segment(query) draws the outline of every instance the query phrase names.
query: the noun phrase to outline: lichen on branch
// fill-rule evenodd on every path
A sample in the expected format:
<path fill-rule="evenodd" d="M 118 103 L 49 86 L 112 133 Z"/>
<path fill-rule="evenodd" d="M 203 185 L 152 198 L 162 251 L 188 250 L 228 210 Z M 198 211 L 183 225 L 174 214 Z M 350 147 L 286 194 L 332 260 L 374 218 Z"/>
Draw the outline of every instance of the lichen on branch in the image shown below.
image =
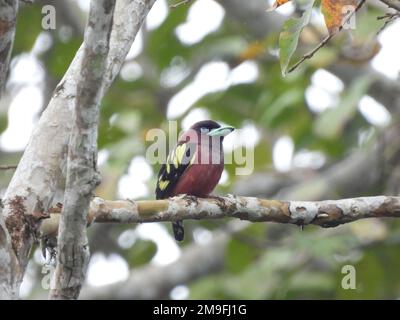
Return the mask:
<path fill-rule="evenodd" d="M 273 222 L 300 225 L 316 225 L 326 228 L 336 226 L 365 218 L 400 217 L 400 197 L 381 196 L 319 201 L 286 201 L 263 199 L 257 198 L 228 195 L 223 197 L 199 198 L 188 196 L 180 196 L 162 200 L 148 200 L 138 201 L 124 200 L 110 201 L 96 197 L 91 203 L 88 218 L 88 225 L 95 223 L 135 223 L 168 222 L 189 219 L 203 220 L 210 219 L 236 218 L 253 222 Z M 46 219 L 42 225 L 42 234 L 54 234 L 59 220 L 59 214 L 52 214 L 50 219 Z"/>

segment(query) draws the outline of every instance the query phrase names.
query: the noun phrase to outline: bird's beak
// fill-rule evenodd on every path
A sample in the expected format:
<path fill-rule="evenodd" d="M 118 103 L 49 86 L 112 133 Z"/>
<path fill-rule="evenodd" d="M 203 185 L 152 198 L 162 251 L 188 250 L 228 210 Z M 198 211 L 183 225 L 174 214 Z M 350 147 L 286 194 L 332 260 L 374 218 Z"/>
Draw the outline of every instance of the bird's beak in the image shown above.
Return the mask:
<path fill-rule="evenodd" d="M 235 128 L 230 126 L 224 126 L 226 127 L 221 127 L 214 129 L 207 133 L 207 135 L 213 137 L 217 136 L 221 136 L 223 137 L 227 135 L 233 131 L 235 130 Z"/>

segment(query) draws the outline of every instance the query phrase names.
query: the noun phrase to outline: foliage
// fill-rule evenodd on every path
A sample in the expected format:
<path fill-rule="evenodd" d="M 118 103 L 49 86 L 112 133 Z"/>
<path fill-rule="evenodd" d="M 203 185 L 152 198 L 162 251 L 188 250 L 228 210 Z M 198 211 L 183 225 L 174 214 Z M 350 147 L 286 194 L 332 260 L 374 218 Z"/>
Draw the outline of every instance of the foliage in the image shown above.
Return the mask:
<path fill-rule="evenodd" d="M 299 18 L 290 18 L 286 21 L 280 34 L 279 49 L 280 62 L 283 76 L 286 76 L 288 72 L 292 72 L 300 64 L 306 59 L 310 58 L 319 50 L 335 35 L 343 29 L 355 29 L 354 23 L 357 10 L 363 5 L 365 1 L 351 0 L 323 0 L 319 1 L 311 0 L 297 1 L 303 12 Z M 304 55 L 305 56 L 289 69 L 289 65 L 298 45 L 300 36 L 303 30 L 310 22 L 310 17 L 314 8 L 320 5 L 320 10 L 324 18 L 325 25 L 328 31 L 328 36 L 317 45 L 311 52 Z M 291 0 L 278 0 L 266 11 L 272 11 L 290 1 Z"/>
<path fill-rule="evenodd" d="M 128 71 L 128 77 L 118 76 L 102 102 L 99 135 L 99 148 L 109 155 L 100 168 L 104 180 L 96 193 L 107 200 L 119 198 L 118 187 L 121 177 L 128 173 L 130 162 L 135 157 L 144 155 L 149 142 L 145 141 L 146 133 L 153 128 L 168 128 L 167 109 L 172 98 L 193 81 L 201 68 L 208 63 L 220 62 L 232 72 L 249 62 L 256 66 L 258 74 L 255 80 L 244 83 L 234 83 L 203 95 L 176 118 L 179 124 L 193 112 L 203 110 L 213 119 L 241 128 L 253 125 L 259 137 L 254 146 L 254 175 L 267 173 L 272 176 L 289 175 L 306 180 L 317 175 L 326 167 L 333 166 L 360 147 L 366 132 L 381 130 L 365 120 L 358 108 L 360 99 L 366 95 L 373 79 L 352 77 L 346 80 L 345 88 L 334 94 L 334 104 L 322 111 L 312 110 L 307 92 L 316 85 L 314 79 L 317 71 L 326 70 L 339 61 L 354 66 L 365 66 L 377 52 L 361 59 L 354 56 L 345 57 L 339 49 L 345 40 L 339 38 L 320 50 L 318 54 L 293 73 L 286 74 L 295 55 L 318 45 L 321 38 L 321 26 L 309 21 L 319 1 L 299 1 L 300 15 L 286 20 L 282 30 L 267 30 L 264 38 L 256 37 L 249 32 L 246 24 L 234 20 L 227 11 L 220 27 L 196 43 L 189 45 L 180 40 L 175 30 L 187 20 L 190 9 L 196 2 L 169 10 L 166 19 L 155 29 L 142 28 L 143 47 L 139 55 L 124 64 L 134 63 L 140 68 L 139 76 L 131 77 L 134 71 Z M 378 298 L 398 298 L 400 293 L 400 279 L 396 271 L 400 265 L 400 257 L 396 252 L 397 239 L 389 239 L 388 235 L 399 231 L 399 223 L 374 222 L 360 225 L 360 229 L 341 227 L 332 232 L 311 227 L 303 231 L 293 226 L 262 224 L 254 224 L 232 236 L 225 250 L 223 269 L 218 273 L 212 273 L 189 284 L 190 298 L 233 298 L 237 299 L 312 298 L 348 299 Z M 61 79 L 82 40 L 82 35 L 73 33 L 63 37 L 60 30 L 49 31 L 52 41 L 50 48 L 37 57 L 50 81 L 50 92 Z M 156 245 L 151 236 L 138 239 L 128 248 L 121 249 L 117 241 L 123 229 L 119 226 L 111 226 L 107 237 L 103 228 L 92 227 L 90 239 L 106 238 L 109 246 L 123 258 L 134 273 L 136 268 L 147 266 L 156 253 Z M 274 172 L 273 147 L 281 136 L 288 136 L 293 140 L 295 156 L 301 151 L 313 152 L 321 155 L 326 160 L 321 168 L 294 166 L 289 173 Z M 19 15 L 13 57 L 30 51 L 40 33 L 40 5 L 23 6 Z M 359 16 L 360 29 L 354 31 L 354 43 L 374 42 L 370 35 L 376 24 L 377 9 L 372 9 Z M 341 289 L 340 282 L 342 278 L 341 267 L 348 263 L 355 264 L 358 272 L 359 285 L 355 291 Z M 337 6 L 331 6 L 332 1 L 321 1 L 328 32 L 338 27 Z M 183 250 L 194 241 L 189 235 L 199 227 L 214 230 L 222 228 L 221 222 L 197 221 L 187 223 L 189 237 L 183 245 Z M 217 188 L 216 193 L 231 192 L 243 178 L 234 174 L 234 165 L 227 165 L 228 180 Z M 40 296 L 41 263 L 36 259 L 32 261 L 35 286 L 30 297 Z M 158 165 L 152 165 L 152 177 L 143 182 L 149 191 L 145 197 L 152 199 Z M 377 185 L 365 186 L 365 193 L 385 193 L 387 182 L 383 179 Z M 379 225 L 383 230 L 383 234 L 366 240 L 363 235 Z M 102 241 L 90 245 L 94 252 L 111 252 Z M 339 197 L 360 195 L 337 188 L 331 191 Z M 1 151 L 3 162 L 22 156 Z M 11 174 L 1 173 L 0 180 L 3 188 L 8 184 Z M 7 126 L 6 118 L 0 115 L 0 130 L 4 131 Z M 311 199 L 318 190 L 316 184 L 308 193 Z M 165 82 L 167 74 L 175 76 L 174 81 Z M 74 22 L 66 20 L 62 22 L 67 28 Z M 276 8 L 288 1 L 276 1 Z M 279 39 L 279 60 L 276 54 Z M 269 198 L 275 194 L 264 194 Z"/>

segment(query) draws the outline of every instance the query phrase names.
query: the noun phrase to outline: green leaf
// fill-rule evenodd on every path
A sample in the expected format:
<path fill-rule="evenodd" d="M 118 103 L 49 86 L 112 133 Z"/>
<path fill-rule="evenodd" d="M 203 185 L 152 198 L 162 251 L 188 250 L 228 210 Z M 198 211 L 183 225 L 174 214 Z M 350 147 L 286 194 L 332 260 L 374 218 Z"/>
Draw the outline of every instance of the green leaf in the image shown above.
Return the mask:
<path fill-rule="evenodd" d="M 287 75 L 287 70 L 291 59 L 297 47 L 298 43 L 299 37 L 304 27 L 309 23 L 311 15 L 312 10 L 315 0 L 310 0 L 306 6 L 303 15 L 299 18 L 293 18 L 288 20 L 284 23 L 283 30 L 280 34 L 279 40 L 280 56 L 280 60 L 282 75 L 285 76 Z"/>
<path fill-rule="evenodd" d="M 206 95 L 194 104 L 207 108 L 210 113 L 212 118 L 216 120 L 220 119 L 229 124 L 235 126 L 240 126 L 244 119 L 250 118 L 254 108 L 260 95 L 264 89 L 262 86 L 253 83 L 251 84 L 240 84 L 229 87 L 226 91 L 213 92 Z"/>
<path fill-rule="evenodd" d="M 262 122 L 266 124 L 267 126 L 272 127 L 277 124 L 276 120 L 284 111 L 302 103 L 304 98 L 304 93 L 301 88 L 296 87 L 290 90 L 289 90 L 282 95 L 278 97 L 270 104 L 264 113 L 262 117 Z"/>
<path fill-rule="evenodd" d="M 347 90 L 338 106 L 326 110 L 317 118 L 314 124 L 314 131 L 320 138 L 331 139 L 338 138 L 342 132 L 347 122 L 355 115 L 359 101 L 366 92 L 371 83 L 371 79 L 368 77 L 364 77 L 355 79 L 349 89 Z"/>
<path fill-rule="evenodd" d="M 228 270 L 234 273 L 239 273 L 252 263 L 257 256 L 258 250 L 254 247 L 249 245 L 242 241 L 236 239 L 232 239 L 228 245 L 226 255 L 226 259 L 225 259 Z"/>
<path fill-rule="evenodd" d="M 137 240 L 133 246 L 129 249 L 127 260 L 128 261 L 129 267 L 137 267 L 145 264 L 149 262 L 155 254 L 157 250 L 157 247 L 155 243 L 151 241 L 147 240 Z"/>
<path fill-rule="evenodd" d="M 38 36 L 43 30 L 41 24 L 42 17 L 41 12 L 41 6 L 35 4 L 35 5 L 24 6 L 19 10 L 18 14 L 15 39 L 13 47 L 13 55 L 15 55 L 25 51 L 30 51 L 32 48 Z"/>
<path fill-rule="evenodd" d="M 1 133 L 7 129 L 8 123 L 8 117 L 6 113 L 1 113 L 0 116 L 0 133 Z"/>
<path fill-rule="evenodd" d="M 81 44 L 81 39 L 77 38 L 73 38 L 66 42 L 64 42 L 57 38 L 53 47 L 46 59 L 46 63 L 48 67 L 49 72 L 54 76 L 60 78 L 64 75 L 75 55 Z"/>
<path fill-rule="evenodd" d="M 310 272 L 306 270 L 299 270 L 299 272 L 295 272 L 291 278 L 289 278 L 289 287 L 291 291 L 300 295 L 303 294 L 307 294 L 310 292 L 316 291 L 321 294 L 325 291 L 329 291 L 335 284 L 335 280 L 332 274 L 325 272 L 318 271 L 314 270 Z"/>
<path fill-rule="evenodd" d="M 178 26 L 186 21 L 189 6 L 183 6 L 178 10 L 171 10 L 168 15 L 168 16 L 160 27 L 150 33 L 146 40 L 146 46 L 143 51 L 150 57 L 159 70 L 162 70 L 170 66 L 170 64 L 174 57 L 179 56 L 186 59 L 190 51 L 190 47 L 187 47 L 180 42 L 176 35 L 175 30 Z"/>
<path fill-rule="evenodd" d="M 262 244 L 265 240 L 266 230 L 266 226 L 262 224 L 252 224 L 240 232 L 236 234 L 236 236 L 231 239 L 227 247 L 225 257 L 226 264 L 228 271 L 234 273 L 238 273 L 244 270 L 256 260 L 264 251 L 256 244 Z"/>

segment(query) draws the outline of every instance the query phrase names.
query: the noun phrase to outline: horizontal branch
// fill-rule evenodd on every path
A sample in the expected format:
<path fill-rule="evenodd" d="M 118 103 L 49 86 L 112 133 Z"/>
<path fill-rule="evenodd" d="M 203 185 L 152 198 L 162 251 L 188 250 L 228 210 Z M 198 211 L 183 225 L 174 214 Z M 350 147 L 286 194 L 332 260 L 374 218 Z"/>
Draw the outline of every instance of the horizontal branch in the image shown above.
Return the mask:
<path fill-rule="evenodd" d="M 261 199 L 250 197 L 228 195 L 223 197 L 215 197 L 206 199 L 187 196 L 180 196 L 162 200 L 131 201 L 127 200 L 109 201 L 96 197 L 91 203 L 88 219 L 88 223 L 138 223 L 161 222 L 189 219 L 209 219 L 236 218 L 253 222 L 274 222 L 301 225 L 314 224 L 325 228 L 333 227 L 361 219 L 375 217 L 400 217 L 400 197 L 381 196 L 321 201 L 285 201 Z M 52 234 L 56 232 L 59 218 L 59 214 L 52 214 L 50 219 L 46 219 L 42 225 L 42 234 Z"/>
<path fill-rule="evenodd" d="M 9 170 L 16 169 L 17 167 L 17 165 L 0 165 L 0 170 Z"/>

